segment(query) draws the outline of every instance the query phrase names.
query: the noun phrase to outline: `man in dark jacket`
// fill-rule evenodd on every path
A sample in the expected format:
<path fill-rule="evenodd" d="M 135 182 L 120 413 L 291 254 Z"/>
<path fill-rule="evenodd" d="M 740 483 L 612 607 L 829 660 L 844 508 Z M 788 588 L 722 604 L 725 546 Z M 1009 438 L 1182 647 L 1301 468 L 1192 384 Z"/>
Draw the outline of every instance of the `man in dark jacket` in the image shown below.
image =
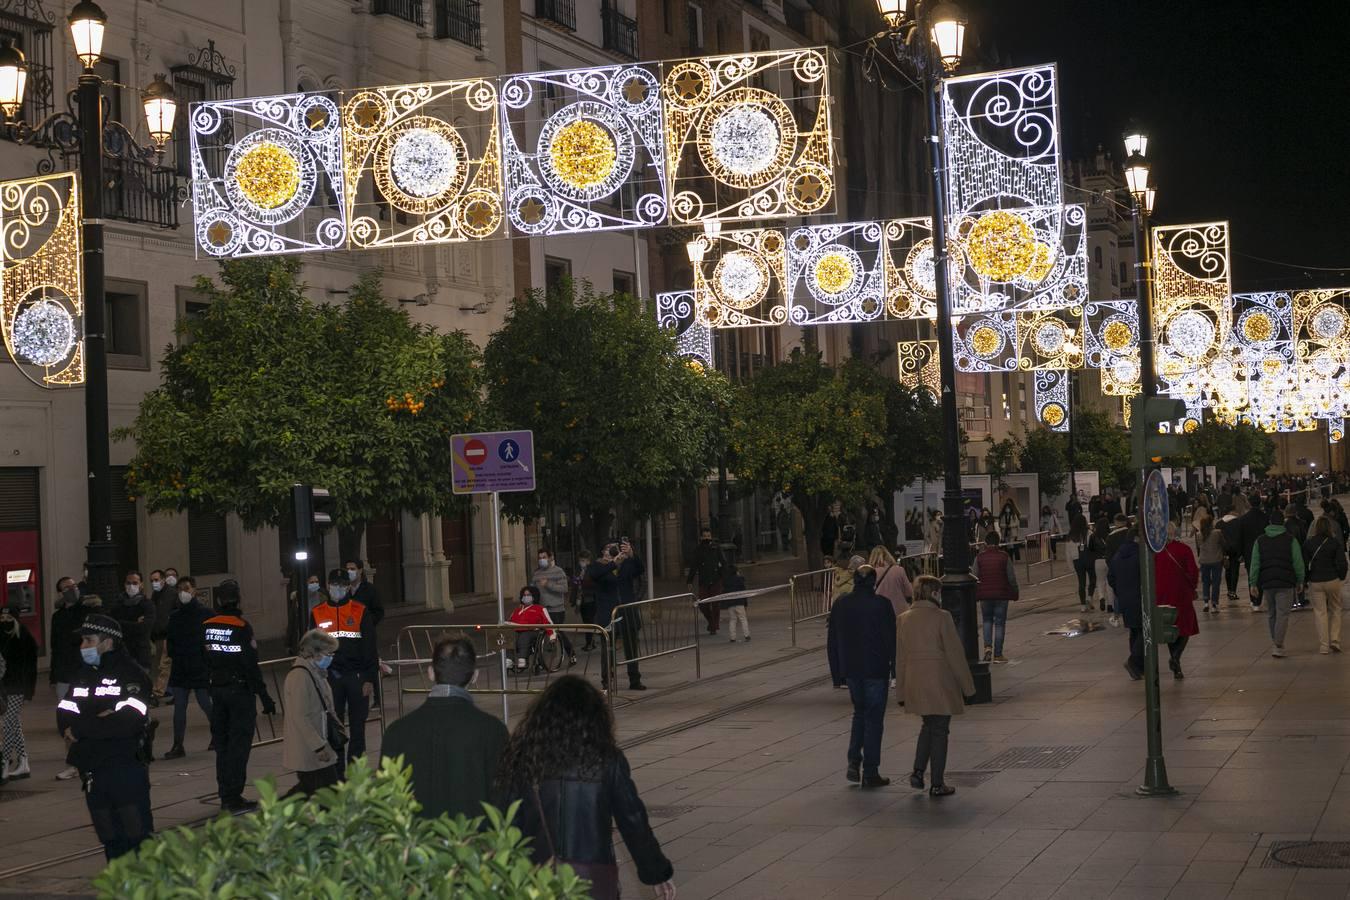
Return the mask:
<path fill-rule="evenodd" d="M 365 727 L 371 700 L 378 682 L 378 656 L 375 629 L 375 616 L 359 601 L 348 596 L 351 579 L 341 569 L 329 573 L 329 600 L 316 606 L 312 612 L 313 625 L 328 632 L 339 641 L 339 647 L 328 670 L 335 715 L 348 724 L 349 740 L 339 761 L 339 771 L 344 773 L 347 763 L 365 753 Z"/>
<path fill-rule="evenodd" d="M 1250 577 L 1253 548 L 1257 540 L 1264 532 L 1269 520 L 1268 514 L 1264 509 L 1261 497 L 1254 493 L 1249 510 L 1240 517 L 1238 529 L 1242 556 Z M 1253 613 L 1261 608 L 1262 596 L 1259 586 L 1251 595 L 1251 606 Z"/>
<path fill-rule="evenodd" d="M 171 613 L 166 631 L 166 652 L 171 667 L 167 684 L 174 702 L 172 747 L 164 755 L 164 759 L 182 758 L 186 753 L 183 743 L 185 737 L 188 699 L 192 695 L 210 722 L 212 709 L 205 637 L 205 624 L 214 614 L 196 599 L 194 578 L 184 576 L 172 587 L 176 609 Z M 207 749 L 214 750 L 214 743 Z"/>
<path fill-rule="evenodd" d="M 1102 558 L 1109 568 L 1110 561 L 1126 541 L 1130 539 L 1128 517 L 1122 512 L 1114 515 L 1109 532 L 1105 540 L 1105 548 Z M 1113 589 L 1108 580 L 1104 590 L 1107 603 L 1107 609 L 1115 618 L 1119 613 L 1115 606 Z"/>
<path fill-rule="evenodd" d="M 711 528 L 701 528 L 699 543 L 688 566 L 686 581 L 687 585 L 697 584 L 697 597 L 701 600 L 722 593 L 722 580 L 726 563 L 720 547 L 714 542 Z M 701 604 L 700 609 L 707 622 L 707 633 L 716 634 L 720 627 L 720 608 L 718 604 Z"/>
<path fill-rule="evenodd" d="M 1114 594 L 1116 612 L 1120 615 L 1129 635 L 1129 654 L 1124 667 L 1134 681 L 1143 678 L 1144 658 L 1142 639 L 1142 606 L 1140 588 L 1139 549 L 1136 530 L 1130 529 L 1108 562 L 1108 582 Z"/>
<path fill-rule="evenodd" d="M 243 796 L 252 741 L 255 733 L 257 711 L 255 696 L 265 715 L 275 714 L 276 706 L 267 689 L 259 667 L 256 642 L 252 628 L 240 615 L 241 598 L 237 582 L 228 579 L 216 587 L 214 593 L 219 612 L 203 622 L 206 661 L 211 697 L 211 732 L 216 751 L 216 780 L 222 810 L 232 813 L 256 809 L 256 802 L 245 800 Z"/>
<path fill-rule="evenodd" d="M 434 647 L 427 673 L 433 683 L 426 701 L 421 706 L 389 725 L 382 742 L 381 757 L 402 757 L 412 771 L 412 787 L 423 817 L 463 814 L 470 818 L 482 815 L 482 802 L 497 802 L 492 789 L 499 758 L 509 736 L 506 726 L 496 717 L 477 709 L 467 687 L 475 678 L 476 649 L 467 638 L 442 639 Z"/>
<path fill-rule="evenodd" d="M 124 590 L 108 612 L 119 622 L 122 631 L 124 648 L 143 669 L 149 669 L 151 643 L 150 636 L 154 626 L 156 612 L 152 599 L 144 593 L 140 572 L 132 570 L 127 573 L 124 580 Z"/>
<path fill-rule="evenodd" d="M 1272 642 L 1271 655 L 1278 658 L 1286 656 L 1284 644 L 1294 597 L 1305 581 L 1305 568 L 1300 544 L 1285 528 L 1279 513 L 1271 513 L 1270 523 L 1264 533 L 1254 544 L 1248 571 L 1252 594 L 1255 598 L 1259 592 L 1271 600 L 1268 607 L 1269 625 Z"/>
<path fill-rule="evenodd" d="M 845 521 L 842 511 L 842 504 L 838 501 L 834 501 L 830 506 L 829 511 L 822 526 L 820 537 L 820 545 L 823 556 L 832 557 L 838 557 L 838 543 L 841 538 Z"/>
<path fill-rule="evenodd" d="M 368 580 L 362 559 L 355 558 L 345 563 L 345 570 L 348 581 L 348 589 L 347 596 L 364 605 L 373 617 L 373 624 L 377 627 L 384 617 L 384 608 L 372 583 Z"/>
<path fill-rule="evenodd" d="M 83 664 L 80 653 L 79 627 L 90 612 L 100 612 L 100 598 L 80 595 L 74 578 L 64 575 L 57 581 L 58 607 L 52 616 L 49 644 L 51 657 L 49 675 L 49 681 L 55 688 L 58 699 L 65 696 L 70 683 Z"/>
<path fill-rule="evenodd" d="M 85 787 L 86 802 L 94 828 L 109 861 L 133 851 L 154 832 L 147 765 L 142 753 L 149 721 L 150 686 L 146 672 L 122 648 L 120 623 L 109 616 L 90 614 L 80 627 L 82 664 L 57 707 L 57 726 L 67 743 L 67 763 L 78 770 Z"/>
<path fill-rule="evenodd" d="M 855 573 L 853 590 L 833 603 L 828 619 L 827 640 L 835 648 L 842 675 L 848 686 L 854 710 L 847 760 L 847 779 L 866 788 L 885 786 L 891 780 L 879 775 L 879 763 L 888 688 L 896 652 L 896 618 L 890 602 L 875 593 L 875 570 L 864 564 Z"/>

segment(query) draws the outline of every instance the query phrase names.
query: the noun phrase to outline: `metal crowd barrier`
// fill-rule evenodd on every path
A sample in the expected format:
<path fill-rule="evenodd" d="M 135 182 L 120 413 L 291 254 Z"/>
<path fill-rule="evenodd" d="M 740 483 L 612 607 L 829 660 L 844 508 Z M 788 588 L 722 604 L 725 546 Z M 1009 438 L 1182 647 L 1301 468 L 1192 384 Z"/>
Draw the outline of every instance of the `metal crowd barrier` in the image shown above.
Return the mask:
<path fill-rule="evenodd" d="M 912 580 L 920 575 L 929 575 L 940 578 L 940 554 L 936 552 L 924 552 L 916 554 L 912 554 L 901 557 L 898 562 L 905 567 L 906 572 Z"/>
<path fill-rule="evenodd" d="M 694 653 L 695 677 L 701 679 L 701 652 L 699 646 L 699 626 L 703 618 L 693 594 L 683 593 L 617 605 L 613 610 L 608 628 L 615 667 L 690 651 Z M 610 682 L 611 689 L 617 694 L 620 679 L 614 676 Z"/>
<path fill-rule="evenodd" d="M 832 599 L 834 568 L 827 568 L 794 575 L 789 578 L 789 616 L 791 643 L 794 648 L 797 644 L 797 627 L 799 623 L 816 619 L 823 618 L 828 615 Z"/>
<path fill-rule="evenodd" d="M 469 692 L 496 696 L 540 694 L 556 676 L 571 674 L 600 682 L 604 656 L 613 652 L 609 631 L 597 625 L 573 623 L 526 627 L 511 623 L 458 626 L 442 625 L 406 626 L 400 630 L 395 646 L 396 658 L 383 661 L 393 668 L 396 677 L 399 716 L 404 715 L 406 695 L 428 694 L 430 686 L 422 673 L 431 662 L 433 647 L 443 638 L 464 636 L 474 643 L 478 656 L 477 677 L 468 688 Z M 527 665 L 524 670 L 508 669 L 503 682 L 503 659 L 517 660 L 517 634 L 533 632 L 537 640 L 526 655 Z M 577 658 L 577 665 L 570 664 L 562 637 L 567 637 Z M 599 645 L 590 654 L 580 649 L 587 636 Z M 404 675 L 410 667 L 415 671 L 411 678 Z M 549 641 L 548 632 L 553 632 L 557 640 Z"/>
<path fill-rule="evenodd" d="M 257 747 L 274 744 L 284 739 L 284 724 L 285 706 L 284 685 L 285 679 L 297 657 L 293 656 L 259 662 L 265 684 L 277 707 L 275 715 L 259 715 L 255 727 L 255 739 L 252 746 Z M 369 724 L 373 719 L 379 722 L 381 736 L 384 734 L 386 722 L 382 693 L 383 684 L 381 676 L 377 674 L 375 694 L 380 700 L 379 706 L 371 706 L 365 724 Z M 190 694 L 184 702 L 194 701 Z"/>

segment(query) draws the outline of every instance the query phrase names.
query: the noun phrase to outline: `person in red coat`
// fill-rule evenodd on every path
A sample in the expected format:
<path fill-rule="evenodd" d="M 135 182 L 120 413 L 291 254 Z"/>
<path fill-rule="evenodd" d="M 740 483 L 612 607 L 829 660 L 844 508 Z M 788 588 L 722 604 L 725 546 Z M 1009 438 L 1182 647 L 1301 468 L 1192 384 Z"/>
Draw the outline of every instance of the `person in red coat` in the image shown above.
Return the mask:
<path fill-rule="evenodd" d="M 1197 592 L 1199 572 L 1195 556 L 1190 546 L 1177 539 L 1176 523 L 1168 523 L 1168 542 L 1155 559 L 1157 604 L 1174 607 L 1178 610 L 1176 622 L 1179 637 L 1169 645 L 1169 665 L 1176 680 L 1184 678 L 1180 661 L 1189 637 L 1198 633 L 1198 619 L 1193 605 Z"/>
<path fill-rule="evenodd" d="M 516 629 L 516 658 L 513 665 L 509 656 L 505 664 L 508 671 L 514 668 L 523 671 L 527 666 L 527 658 L 533 645 L 537 645 L 540 635 L 538 626 L 551 625 L 553 622 L 545 607 L 541 605 L 539 589 L 532 584 L 521 589 L 519 596 L 519 605 L 509 616 L 510 622 L 521 625 L 527 625 L 536 627 Z M 554 631 L 549 629 L 545 632 L 550 640 L 556 640 Z"/>

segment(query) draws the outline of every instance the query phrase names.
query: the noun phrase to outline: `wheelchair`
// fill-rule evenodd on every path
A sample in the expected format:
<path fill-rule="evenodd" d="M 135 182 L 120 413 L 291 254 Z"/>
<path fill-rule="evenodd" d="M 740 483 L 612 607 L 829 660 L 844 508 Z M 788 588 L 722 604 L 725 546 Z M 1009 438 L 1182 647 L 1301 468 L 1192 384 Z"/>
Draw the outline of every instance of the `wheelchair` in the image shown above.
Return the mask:
<path fill-rule="evenodd" d="M 502 652 L 507 653 L 507 673 L 526 677 L 549 674 L 559 671 L 567 661 L 562 644 L 556 631 L 552 640 L 546 636 L 547 628 L 539 627 L 526 632 L 518 632 L 516 646 L 513 651 L 504 647 Z M 528 643 L 521 657 L 520 639 L 528 636 Z M 515 665 L 521 658 L 526 662 L 524 666 Z"/>

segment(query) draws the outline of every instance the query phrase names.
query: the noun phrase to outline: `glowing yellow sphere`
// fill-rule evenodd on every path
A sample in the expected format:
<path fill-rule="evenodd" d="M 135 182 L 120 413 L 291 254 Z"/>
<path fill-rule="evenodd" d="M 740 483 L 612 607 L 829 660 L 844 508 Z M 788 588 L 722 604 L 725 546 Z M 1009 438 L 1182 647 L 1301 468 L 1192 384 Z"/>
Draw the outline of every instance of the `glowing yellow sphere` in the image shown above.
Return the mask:
<path fill-rule="evenodd" d="M 1033 282 L 1038 283 L 1045 279 L 1051 272 L 1054 262 L 1054 252 L 1048 244 L 1041 242 L 1036 242 L 1034 246 L 1033 257 L 1025 274 L 1027 278 Z"/>
<path fill-rule="evenodd" d="M 816 282 L 823 291 L 830 294 L 838 294 L 848 289 L 852 284 L 856 276 L 850 260 L 843 253 L 831 252 L 821 256 L 815 267 Z"/>
<path fill-rule="evenodd" d="M 1267 357 L 1261 361 L 1261 366 L 1264 372 L 1268 375 L 1273 376 L 1279 373 L 1282 367 L 1282 363 L 1280 359 L 1272 357 Z"/>
<path fill-rule="evenodd" d="M 1331 440 L 1334 442 L 1340 442 L 1343 438 L 1343 433 L 1340 429 L 1335 429 L 1331 431 Z"/>
<path fill-rule="evenodd" d="M 263 209 L 276 209 L 291 200 L 295 195 L 300 183 L 300 163 L 291 152 L 278 144 L 268 141 L 261 141 L 241 155 L 236 167 L 235 176 L 240 191 L 250 202 Z"/>
<path fill-rule="evenodd" d="M 1183 426 L 1183 431 L 1186 433 L 1193 433 L 1199 426 L 1198 420 L 1192 419 L 1185 419 Z"/>
<path fill-rule="evenodd" d="M 1000 210 L 984 214 L 971 229 L 967 241 L 967 250 L 972 268 L 978 273 L 993 280 L 1003 282 L 1009 281 L 1026 272 L 1031 267 L 1036 249 L 1036 243 L 1031 227 L 1022 217 L 1010 212 Z"/>
<path fill-rule="evenodd" d="M 607 130 L 595 122 L 588 119 L 579 119 L 560 128 L 549 143 L 549 151 L 554 171 L 570 186 L 576 189 L 591 188 L 605 181 L 613 171 L 618 155 L 614 138 Z"/>
<path fill-rule="evenodd" d="M 1251 342 L 1263 342 L 1269 340 L 1273 333 L 1273 325 L 1270 317 L 1262 313 L 1257 313 L 1248 316 L 1243 323 L 1244 336 Z"/>
<path fill-rule="evenodd" d="M 1049 426 L 1053 428 L 1064 422 L 1065 412 L 1062 406 L 1056 403 L 1051 403 L 1046 406 L 1042 413 L 1042 420 Z"/>
<path fill-rule="evenodd" d="M 1114 351 L 1122 350 L 1128 346 L 1132 338 L 1131 328 L 1123 321 L 1117 320 L 1107 324 L 1103 331 L 1103 341 L 1108 348 Z"/>
<path fill-rule="evenodd" d="M 970 344 L 975 353 L 982 357 L 987 357 L 992 355 L 997 351 L 1000 344 L 1000 336 L 998 331 L 989 325 L 981 325 L 972 330 L 970 337 Z"/>

